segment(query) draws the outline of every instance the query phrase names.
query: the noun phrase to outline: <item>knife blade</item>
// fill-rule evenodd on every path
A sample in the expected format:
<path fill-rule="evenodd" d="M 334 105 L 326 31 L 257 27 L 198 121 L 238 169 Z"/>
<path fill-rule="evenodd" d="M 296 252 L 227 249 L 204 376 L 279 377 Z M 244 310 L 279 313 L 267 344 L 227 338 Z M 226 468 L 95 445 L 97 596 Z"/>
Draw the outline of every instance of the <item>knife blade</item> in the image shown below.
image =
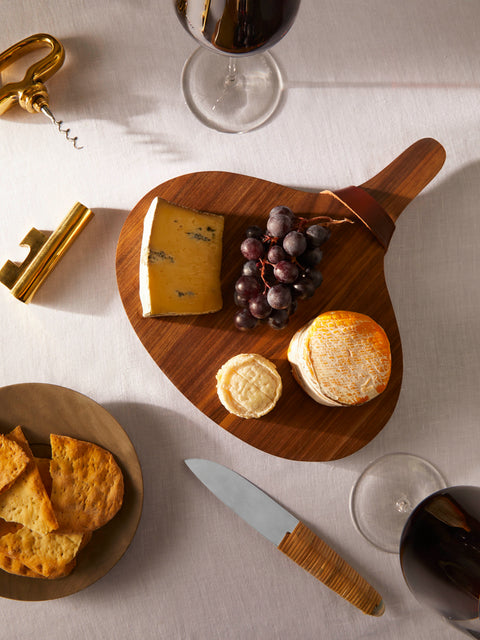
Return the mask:
<path fill-rule="evenodd" d="M 215 462 L 203 459 L 195 458 L 185 460 L 186 465 L 211 492 L 291 559 L 336 593 L 366 614 L 378 617 L 384 613 L 385 607 L 382 597 L 361 575 L 303 523 L 250 481 L 232 470 Z"/>

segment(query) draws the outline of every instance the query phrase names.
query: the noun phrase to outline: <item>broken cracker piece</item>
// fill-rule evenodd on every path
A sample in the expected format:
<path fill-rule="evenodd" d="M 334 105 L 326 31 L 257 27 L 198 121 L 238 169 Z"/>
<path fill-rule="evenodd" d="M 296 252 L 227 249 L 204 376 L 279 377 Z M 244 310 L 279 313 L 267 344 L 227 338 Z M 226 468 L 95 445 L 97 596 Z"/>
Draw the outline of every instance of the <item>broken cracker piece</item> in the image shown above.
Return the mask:
<path fill-rule="evenodd" d="M 5 555 L 17 561 L 43 577 L 54 578 L 63 576 L 73 568 L 72 560 L 74 561 L 80 547 L 83 538 L 82 534 L 72 535 L 64 535 L 53 532 L 45 535 L 39 534 L 25 527 L 23 527 L 12 533 L 8 533 L 0 537 L 0 553 Z"/>
<path fill-rule="evenodd" d="M 65 436 L 51 434 L 50 438 L 52 453 L 52 460 L 50 464 L 50 474 L 52 478 L 52 489 L 51 498 L 59 525 L 59 530 L 63 532 L 85 532 L 92 531 L 106 524 L 119 510 L 123 502 L 124 484 L 122 472 L 110 452 L 97 445 Z"/>
<path fill-rule="evenodd" d="M 38 578 L 44 578 L 40 574 L 30 569 L 25 565 L 15 558 L 11 558 L 3 553 L 0 553 L 0 568 L 7 572 L 11 574 L 16 575 L 27 577 Z"/>
<path fill-rule="evenodd" d="M 0 434 L 0 493 L 6 491 L 24 471 L 29 461 L 29 458 L 20 445 L 13 441 L 3 434 Z"/>
<path fill-rule="evenodd" d="M 19 445 L 30 460 L 26 468 L 9 489 L 0 495 L 0 517 L 10 522 L 16 522 L 40 534 L 46 534 L 58 528 L 58 523 L 49 497 L 46 491 L 32 453 L 20 426 L 7 434 L 7 438 Z"/>
<path fill-rule="evenodd" d="M 35 461 L 43 483 L 48 496 L 51 494 L 52 482 L 50 474 L 50 458 L 41 458 L 35 457 Z"/>

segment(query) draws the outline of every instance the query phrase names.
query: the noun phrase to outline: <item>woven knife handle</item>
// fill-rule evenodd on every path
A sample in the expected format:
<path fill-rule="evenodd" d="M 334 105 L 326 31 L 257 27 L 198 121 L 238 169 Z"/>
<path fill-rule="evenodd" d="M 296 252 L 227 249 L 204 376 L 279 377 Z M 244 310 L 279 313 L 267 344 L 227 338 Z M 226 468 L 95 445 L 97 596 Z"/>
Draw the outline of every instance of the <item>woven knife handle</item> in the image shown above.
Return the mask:
<path fill-rule="evenodd" d="M 293 531 L 285 535 L 278 548 L 299 565 L 318 579 L 324 584 L 366 614 L 374 616 L 381 616 L 384 612 L 385 608 L 383 600 L 379 594 L 362 576 L 304 524 L 300 521 Z"/>

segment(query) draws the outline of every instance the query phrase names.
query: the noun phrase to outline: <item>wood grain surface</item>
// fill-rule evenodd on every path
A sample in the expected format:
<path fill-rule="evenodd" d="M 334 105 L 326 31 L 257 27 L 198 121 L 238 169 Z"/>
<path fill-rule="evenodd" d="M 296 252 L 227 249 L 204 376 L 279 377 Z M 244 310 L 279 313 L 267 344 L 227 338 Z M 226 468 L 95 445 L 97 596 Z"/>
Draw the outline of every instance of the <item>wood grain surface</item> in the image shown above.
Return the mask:
<path fill-rule="evenodd" d="M 117 281 L 122 301 L 133 328 L 149 353 L 177 388 L 200 410 L 228 432 L 264 452 L 288 459 L 308 461 L 334 460 L 352 454 L 372 440 L 389 420 L 397 402 L 401 387 L 403 366 L 401 341 L 395 316 L 384 277 L 384 248 L 367 226 L 337 197 L 329 192 L 309 192 L 234 173 L 211 171 L 182 175 L 158 186 L 143 197 L 127 218 L 119 238 L 116 260 Z M 244 260 L 239 249 L 246 228 L 253 223 L 265 228 L 269 210 L 276 205 L 288 205 L 298 215 L 309 217 L 325 214 L 335 217 L 350 217 L 354 224 L 334 225 L 320 268 L 325 279 L 311 300 L 299 301 L 298 309 L 284 330 L 275 330 L 263 325 L 249 332 L 240 332 L 232 325 L 236 308 L 233 301 L 233 288 Z M 143 318 L 139 297 L 139 266 L 143 219 L 150 203 L 156 195 L 178 205 L 225 215 L 222 270 L 223 310 L 214 314 L 185 317 Z M 331 408 L 318 404 L 304 393 L 293 378 L 287 358 L 287 349 L 291 338 L 298 329 L 317 315 L 328 310 L 351 310 L 369 315 L 384 328 L 390 341 L 392 354 L 392 376 L 385 392 L 361 407 Z M 227 359 L 241 352 L 259 353 L 274 362 L 283 380 L 283 394 L 273 411 L 260 419 L 242 419 L 228 413 L 220 403 L 216 393 L 216 372 Z M 381 202 L 390 222 L 396 220 L 401 211 L 436 174 L 443 164 L 445 152 L 439 143 L 431 139 L 423 139 L 414 144 L 371 181 L 365 191 Z"/>
<path fill-rule="evenodd" d="M 51 432 L 92 442 L 108 450 L 113 454 L 123 473 L 125 490 L 122 508 L 109 523 L 94 532 L 91 540 L 78 555 L 76 567 L 69 576 L 56 580 L 30 578 L 12 575 L 0 570 L 0 596 L 17 600 L 32 601 L 55 599 L 73 594 L 90 585 L 102 577 L 117 563 L 128 547 L 136 531 L 141 515 L 143 500 L 143 483 L 141 470 L 135 450 L 125 431 L 105 409 L 89 398 L 75 391 L 55 385 L 36 383 L 25 383 L 0 388 L 0 432 L 7 433 L 20 424 L 35 455 L 50 457 L 49 437 Z"/>

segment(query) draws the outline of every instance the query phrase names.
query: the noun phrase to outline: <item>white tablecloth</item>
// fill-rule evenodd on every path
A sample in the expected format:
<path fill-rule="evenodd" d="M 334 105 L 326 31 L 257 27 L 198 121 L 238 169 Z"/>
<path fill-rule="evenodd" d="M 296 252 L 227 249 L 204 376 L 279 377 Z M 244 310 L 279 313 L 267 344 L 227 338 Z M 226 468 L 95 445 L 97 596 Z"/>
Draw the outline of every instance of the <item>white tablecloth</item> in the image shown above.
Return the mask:
<path fill-rule="evenodd" d="M 16 107 L 0 118 L 0 257 L 20 260 L 25 253 L 16 245 L 32 226 L 52 231 L 77 200 L 97 214 L 29 306 L 21 304 L 1 286 L 0 386 L 29 382 L 53 383 L 75 389 L 105 406 L 129 434 L 142 464 L 145 487 L 144 513 L 135 538 L 123 558 L 102 580 L 73 596 L 47 602 L 27 603 L 3 599 L 0 608 L 0 638 L 93 640 L 97 638 L 218 640 L 346 638 L 417 640 L 428 636 L 446 640 L 458 636 L 441 619 L 418 604 L 404 582 L 397 556 L 376 550 L 357 533 L 348 511 L 351 486 L 367 464 L 385 452 L 406 451 L 426 457 L 442 471 L 450 484 L 480 484 L 478 445 L 480 357 L 480 209 L 480 4 L 475 0 L 323 0 L 303 0 L 295 26 L 273 52 L 287 78 L 283 108 L 268 125 L 240 137 L 218 133 L 201 126 L 184 104 L 180 86 L 181 66 L 196 44 L 180 27 L 168 0 L 56 0 L 0 0 L 0 50 L 35 32 L 49 32 L 63 42 L 68 56 L 64 67 L 47 82 L 51 108 L 86 148 L 77 153 L 41 115 L 30 115 Z M 305 189 L 338 188 L 366 181 L 418 138 L 433 137 L 443 144 L 448 156 L 443 170 L 400 217 L 385 262 L 387 281 L 401 332 L 404 354 L 404 382 L 399 402 L 389 423 L 371 443 L 350 457 L 333 462 L 305 463 L 276 458 L 248 446 L 205 417 L 173 386 L 143 348 L 125 315 L 116 284 L 115 249 L 126 215 L 147 191 L 170 178 L 196 170 L 230 170 Z M 207 457 L 238 470 L 288 507 L 355 565 L 383 594 L 388 609 L 380 620 L 362 615 L 280 554 L 274 547 L 207 492 L 182 463 L 186 457 Z"/>

